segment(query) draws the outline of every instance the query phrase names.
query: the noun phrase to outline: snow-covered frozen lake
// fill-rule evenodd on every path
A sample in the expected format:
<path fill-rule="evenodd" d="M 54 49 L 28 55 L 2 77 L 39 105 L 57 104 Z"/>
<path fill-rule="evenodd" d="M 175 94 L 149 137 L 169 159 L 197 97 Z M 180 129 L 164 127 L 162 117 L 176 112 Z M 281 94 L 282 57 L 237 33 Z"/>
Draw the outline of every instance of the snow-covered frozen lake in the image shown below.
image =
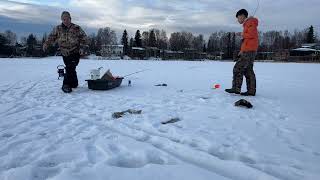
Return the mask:
<path fill-rule="evenodd" d="M 61 91 L 62 80 L 57 79 L 56 66 L 63 63 L 60 57 L 40 59 L 0 59 L 0 180 L 108 180 L 165 180 L 269 180 L 273 179 L 294 180 L 313 180 L 320 179 L 320 113 L 319 109 L 320 97 L 320 64 L 255 63 L 255 68 L 257 79 L 257 97 L 252 97 L 226 94 L 223 89 L 231 87 L 233 62 L 147 61 L 112 61 L 82 60 L 77 68 L 80 86 L 70 94 L 66 94 Z M 150 69 L 147 71 L 132 75 L 123 81 L 121 87 L 108 91 L 93 91 L 88 89 L 85 80 L 89 78 L 90 69 L 104 67 L 103 72 L 110 68 L 114 75 L 125 75 L 139 70 Z M 142 114 L 128 114 L 119 119 L 113 119 L 111 114 L 129 109 L 142 110 Z M 249 100 L 254 105 L 253 109 L 235 107 L 233 103 L 242 98 Z M 160 123 L 172 118 L 181 118 L 179 122 L 164 125 Z M 213 84 L 221 84 L 221 89 L 212 89 Z M 168 87 L 158 87 L 153 85 L 167 83 Z M 128 79 L 132 81 L 132 86 L 128 86 Z"/>

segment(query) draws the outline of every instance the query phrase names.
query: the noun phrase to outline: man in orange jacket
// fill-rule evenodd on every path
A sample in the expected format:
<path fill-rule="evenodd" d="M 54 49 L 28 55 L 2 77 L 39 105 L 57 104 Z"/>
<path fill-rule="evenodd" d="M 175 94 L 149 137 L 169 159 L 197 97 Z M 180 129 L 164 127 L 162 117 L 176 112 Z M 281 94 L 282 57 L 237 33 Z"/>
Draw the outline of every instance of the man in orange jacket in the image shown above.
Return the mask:
<path fill-rule="evenodd" d="M 241 49 L 238 55 L 240 59 L 236 63 L 233 70 L 233 80 L 231 89 L 226 89 L 225 92 L 239 94 L 246 96 L 255 96 L 256 92 L 256 79 L 255 74 L 253 69 L 254 61 L 256 56 L 259 43 L 258 42 L 258 29 L 257 31 L 258 23 L 258 19 L 253 17 L 248 17 L 248 12 L 244 9 L 242 9 L 237 12 L 236 16 L 240 24 L 243 24 L 243 32 L 237 34 L 242 36 L 242 42 Z M 241 88 L 243 80 L 243 76 L 245 76 L 247 84 L 247 92 L 241 93 Z"/>

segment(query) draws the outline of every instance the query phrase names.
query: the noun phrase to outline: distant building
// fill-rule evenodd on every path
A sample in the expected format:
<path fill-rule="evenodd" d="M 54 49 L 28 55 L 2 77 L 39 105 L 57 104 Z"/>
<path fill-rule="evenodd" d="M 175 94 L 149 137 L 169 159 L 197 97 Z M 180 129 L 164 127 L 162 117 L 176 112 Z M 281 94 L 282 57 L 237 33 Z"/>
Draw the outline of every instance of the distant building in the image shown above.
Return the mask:
<path fill-rule="evenodd" d="M 207 58 L 211 60 L 222 60 L 224 59 L 224 55 L 225 53 L 221 51 L 213 51 L 215 52 L 210 52 L 207 54 Z M 235 59 L 237 56 L 237 54 L 235 54 L 234 57 Z"/>
<path fill-rule="evenodd" d="M 304 44 L 299 48 L 294 49 L 290 50 L 290 55 L 289 60 L 292 61 L 307 61 L 320 62 L 320 44 L 318 43 L 314 43 L 310 44 Z"/>
<path fill-rule="evenodd" d="M 193 48 L 187 48 L 185 49 L 184 50 L 184 59 L 189 60 L 193 60 L 206 59 L 207 55 L 206 53 L 199 52 L 199 51 Z"/>
<path fill-rule="evenodd" d="M 293 49 L 290 51 L 290 56 L 304 56 L 315 55 L 319 55 L 320 53 L 320 43 L 314 43 L 310 44 L 301 44 L 303 45 L 299 48 Z"/>
<path fill-rule="evenodd" d="M 178 60 L 176 59 L 193 60 L 200 60 L 207 59 L 208 56 L 207 53 L 199 52 L 198 50 L 194 49 L 185 49 L 182 51 L 178 51 L 162 50 L 156 47 L 144 47 L 146 48 L 138 47 L 131 47 L 129 51 L 129 56 L 133 59 L 148 59 L 153 58 L 165 60 L 173 59 Z"/>
<path fill-rule="evenodd" d="M 145 58 L 146 54 L 146 52 L 145 48 L 137 47 L 133 47 L 131 48 L 130 57 L 133 59 L 141 59 L 141 60 Z"/>
<path fill-rule="evenodd" d="M 185 54 L 181 51 L 175 51 L 165 50 L 161 50 L 161 56 L 163 60 L 176 59 L 183 59 L 184 57 L 183 55 Z"/>
<path fill-rule="evenodd" d="M 87 56 L 90 55 L 90 50 L 89 45 L 87 45 L 83 46 L 80 50 L 80 52 L 83 56 Z"/>
<path fill-rule="evenodd" d="M 123 57 L 123 53 L 124 47 L 123 45 L 102 45 L 101 52 L 100 50 L 101 56 L 106 57 Z"/>
<path fill-rule="evenodd" d="M 161 54 L 160 53 L 160 49 L 156 47 L 147 47 L 145 48 L 146 52 L 146 57 L 148 58 L 152 57 L 157 58 L 159 58 Z"/>
<path fill-rule="evenodd" d="M 305 44 L 302 44 L 301 47 L 304 48 L 309 48 L 313 49 L 320 50 L 320 43 L 309 43 Z"/>

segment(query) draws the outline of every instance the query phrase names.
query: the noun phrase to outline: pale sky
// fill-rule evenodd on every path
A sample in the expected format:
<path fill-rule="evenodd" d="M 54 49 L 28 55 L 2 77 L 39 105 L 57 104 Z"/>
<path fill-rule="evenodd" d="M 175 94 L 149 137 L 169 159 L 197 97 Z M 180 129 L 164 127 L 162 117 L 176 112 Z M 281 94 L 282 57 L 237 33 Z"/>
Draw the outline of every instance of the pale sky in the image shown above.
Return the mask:
<path fill-rule="evenodd" d="M 207 36 L 212 32 L 219 30 L 234 31 L 241 31 L 241 26 L 236 22 L 235 14 L 240 8 L 246 8 L 252 16 L 258 5 L 258 0 L 153 0 L 50 0 L 0 0 L 0 20 L 1 26 L 0 31 L 7 29 L 16 30 L 20 32 L 27 31 L 26 33 L 30 33 L 30 31 L 50 31 L 53 25 L 61 24 L 60 17 L 61 12 L 65 10 L 70 11 L 72 16 L 73 22 L 79 24 L 89 31 L 94 31 L 98 28 L 108 26 L 120 33 L 126 28 L 129 32 L 130 37 L 138 28 L 142 31 L 147 30 L 152 28 L 165 29 L 168 34 L 177 31 L 189 31 L 195 34 L 203 34 Z M 260 23 L 259 30 L 263 31 L 270 30 L 286 30 L 303 29 L 313 24 L 318 32 L 320 28 L 320 0 L 260 0 L 260 5 L 255 15 L 259 19 Z"/>

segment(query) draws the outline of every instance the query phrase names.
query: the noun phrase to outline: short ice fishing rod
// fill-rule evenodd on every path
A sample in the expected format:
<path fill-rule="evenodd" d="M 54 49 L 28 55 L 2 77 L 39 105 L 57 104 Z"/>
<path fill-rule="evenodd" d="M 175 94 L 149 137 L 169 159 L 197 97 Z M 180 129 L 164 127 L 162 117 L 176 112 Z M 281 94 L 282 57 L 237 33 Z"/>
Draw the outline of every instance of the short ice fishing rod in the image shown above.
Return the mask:
<path fill-rule="evenodd" d="M 130 76 L 134 74 L 136 74 L 150 70 L 151 69 L 146 69 L 139 71 L 132 73 L 131 73 L 127 75 L 123 76 L 123 78 Z"/>

